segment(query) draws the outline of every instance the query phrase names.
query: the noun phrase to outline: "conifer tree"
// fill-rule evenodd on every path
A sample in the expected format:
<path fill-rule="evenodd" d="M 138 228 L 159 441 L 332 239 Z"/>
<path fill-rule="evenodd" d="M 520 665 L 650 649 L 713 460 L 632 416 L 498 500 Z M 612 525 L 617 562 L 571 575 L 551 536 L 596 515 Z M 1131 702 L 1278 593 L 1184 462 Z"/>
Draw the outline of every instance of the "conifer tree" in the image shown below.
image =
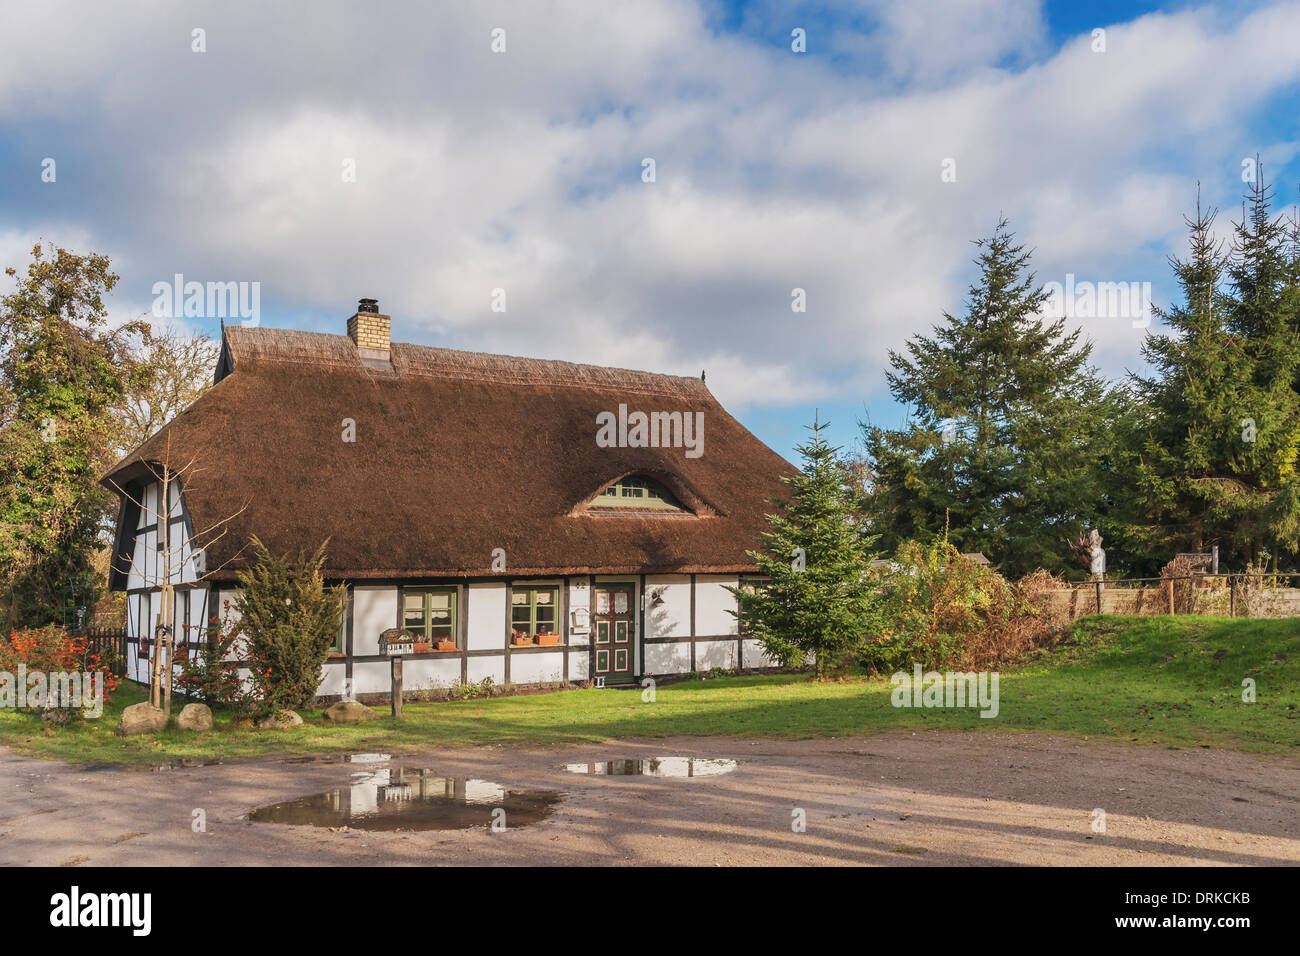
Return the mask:
<path fill-rule="evenodd" d="M 781 478 L 790 490 L 791 500 L 773 501 L 779 511 L 767 516 L 772 530 L 764 533 L 764 550 L 749 552 L 766 580 L 755 589 L 731 588 L 739 603 L 738 617 L 745 634 L 761 641 L 767 654 L 787 666 L 801 665 L 811 654 L 817 676 L 823 677 L 854 654 L 871 628 L 872 593 L 867 580 L 869 542 L 856 518 L 852 477 L 839 457 L 839 449 L 828 446 L 822 434 L 827 425 L 815 419 L 810 440 L 796 448 L 802 459 L 801 471 Z"/>
<path fill-rule="evenodd" d="M 914 408 L 913 417 L 901 431 L 862 426 L 873 481 L 865 505 L 883 548 L 891 552 L 908 539 L 934 537 L 950 522 L 949 538 L 963 551 L 981 551 L 1007 574 L 1017 575 L 1042 567 L 1055 569 L 1073 564 L 1066 543 L 1089 523 L 1098 493 L 1096 463 L 1103 453 L 1109 396 L 1088 362 L 1092 347 L 1063 318 L 1043 319 L 1048 296 L 1030 270 L 1031 253 L 1018 243 L 1003 218 L 990 237 L 976 241 L 979 275 L 969 288 L 966 312 L 959 317 L 946 313 L 931 336 L 917 335 L 907 342 L 905 355 L 891 351 L 888 383 L 897 402 Z"/>
<path fill-rule="evenodd" d="M 1228 253 L 1213 238 L 1214 211 L 1203 212 L 1198 199 L 1196 216 L 1188 219 L 1190 258 L 1170 261 L 1183 293 L 1183 304 L 1169 310 L 1156 310 L 1168 331 L 1149 334 L 1142 352 L 1155 371 L 1150 378 L 1135 378 L 1135 390 L 1143 405 L 1133 465 L 1137 533 L 1152 549 L 1205 551 L 1219 544 L 1221 561 L 1240 566 L 1294 549 L 1300 536 L 1300 487 L 1295 468 L 1300 448 L 1300 404 L 1295 387 L 1300 370 L 1300 330 L 1295 265 L 1285 223 L 1270 214 L 1271 192 L 1260 176 L 1247 193 L 1247 204 Z"/>

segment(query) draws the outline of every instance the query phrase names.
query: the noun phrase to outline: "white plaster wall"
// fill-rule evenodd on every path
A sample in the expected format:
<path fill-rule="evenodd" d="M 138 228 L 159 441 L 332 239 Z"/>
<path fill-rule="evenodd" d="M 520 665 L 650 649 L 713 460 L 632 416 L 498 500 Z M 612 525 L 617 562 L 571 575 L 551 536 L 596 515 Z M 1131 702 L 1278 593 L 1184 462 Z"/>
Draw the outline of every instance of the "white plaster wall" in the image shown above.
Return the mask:
<path fill-rule="evenodd" d="M 515 684 L 554 682 L 563 680 L 563 653 L 542 653 L 514 654 L 511 658 L 511 681 Z"/>
<path fill-rule="evenodd" d="M 696 671 L 704 671 L 714 667 L 718 668 L 731 669 L 736 666 L 736 641 L 710 641 L 698 642 L 696 648 Z"/>
<path fill-rule="evenodd" d="M 747 668 L 773 667 L 777 666 L 777 662 L 771 658 L 765 653 L 761 642 L 753 639 L 746 639 L 743 643 L 743 661 L 741 666 Z"/>
<path fill-rule="evenodd" d="M 505 680 L 504 652 L 500 656 L 482 657 L 472 657 L 468 658 L 467 679 L 473 683 L 479 683 L 486 677 L 491 677 L 496 685 L 503 685 Z"/>
<path fill-rule="evenodd" d="M 398 626 L 398 590 L 394 587 L 370 587 L 357 585 L 353 589 L 353 656 L 375 655 L 380 653 L 379 639 L 383 631 Z M 365 693 L 359 685 L 355 688 L 357 693 Z"/>
<path fill-rule="evenodd" d="M 131 594 L 127 596 L 127 635 L 138 638 L 142 632 L 140 614 L 140 601 L 138 595 Z M 142 661 L 137 644 L 127 643 L 127 673 L 131 678 L 139 680 L 142 668 Z"/>
<path fill-rule="evenodd" d="M 647 637 L 667 637 L 688 636 L 690 632 L 690 618 L 691 600 L 689 575 L 649 575 L 646 580 L 646 623 Z"/>
<path fill-rule="evenodd" d="M 128 572 L 128 589 L 134 589 L 157 584 L 156 569 L 157 562 L 156 533 L 151 530 L 136 535 L 132 562 Z"/>
<path fill-rule="evenodd" d="M 569 673 L 571 681 L 579 681 L 588 679 L 590 662 L 588 650 L 584 647 L 581 651 L 569 651 Z"/>
<path fill-rule="evenodd" d="M 460 654 L 428 654 L 405 657 L 403 661 L 403 685 L 405 691 L 426 690 L 448 687 L 460 680 Z"/>
<path fill-rule="evenodd" d="M 569 579 L 567 600 L 565 604 L 565 611 L 571 628 L 573 618 L 572 613 L 575 608 L 586 608 L 590 611 L 591 593 L 588 577 L 584 576 Z M 584 634 L 576 634 L 570 629 L 568 644 L 575 646 L 579 645 L 586 646 L 591 642 L 590 617 L 588 617 L 588 631 Z"/>
<path fill-rule="evenodd" d="M 171 520 L 168 526 L 168 550 L 171 582 L 176 584 L 197 581 L 198 573 L 193 560 L 194 550 L 186 529 L 185 520 L 186 513 L 183 494 L 174 483 L 171 487 Z M 132 564 L 128 571 L 128 588 L 161 585 L 163 557 L 157 548 L 158 534 L 154 529 L 136 536 Z M 149 510 L 155 510 L 160 496 L 160 484 L 154 483 L 147 487 L 143 497 Z M 148 510 L 142 509 L 137 528 L 154 522 Z"/>
<path fill-rule="evenodd" d="M 137 525 L 137 530 L 151 523 L 153 519 L 150 512 L 156 510 L 157 492 L 157 487 L 156 483 L 147 486 L 141 496 L 141 502 L 143 506 L 140 510 Z"/>
<path fill-rule="evenodd" d="M 242 617 L 237 607 L 236 602 L 243 589 L 234 589 L 228 590 L 222 589 L 217 596 L 218 606 L 214 612 L 221 620 L 223 632 L 230 626 L 237 624 Z M 245 656 L 242 646 L 242 640 L 237 640 L 226 656 L 226 660 L 236 660 L 241 659 Z"/>
<path fill-rule="evenodd" d="M 346 676 L 346 665 L 341 663 L 327 663 L 324 667 L 324 674 L 323 679 L 317 691 L 317 696 L 342 695 L 344 691 L 344 684 Z"/>
<path fill-rule="evenodd" d="M 698 575 L 696 581 L 696 636 L 737 635 L 737 620 L 729 612 L 737 609 L 736 599 L 724 586 L 738 586 L 738 577 L 734 575 Z"/>
<path fill-rule="evenodd" d="M 683 673 L 690 670 L 690 645 L 686 643 L 673 643 L 671 644 L 651 644 L 646 646 L 646 663 L 645 672 L 651 674 L 662 674 Z"/>
<path fill-rule="evenodd" d="M 506 587 L 504 583 L 470 584 L 468 601 L 469 615 L 467 637 L 468 650 L 504 649 L 505 645 L 506 611 Z"/>
<path fill-rule="evenodd" d="M 357 695 L 372 693 L 389 693 L 391 689 L 391 663 L 387 660 L 376 662 L 353 662 L 353 693 Z"/>

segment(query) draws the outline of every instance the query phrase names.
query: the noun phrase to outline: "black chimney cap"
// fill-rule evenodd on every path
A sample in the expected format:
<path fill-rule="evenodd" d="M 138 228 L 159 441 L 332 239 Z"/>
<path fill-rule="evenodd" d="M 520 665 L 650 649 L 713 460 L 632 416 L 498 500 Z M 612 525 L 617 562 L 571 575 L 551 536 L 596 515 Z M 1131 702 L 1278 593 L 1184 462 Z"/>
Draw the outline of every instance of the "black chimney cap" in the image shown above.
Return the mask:
<path fill-rule="evenodd" d="M 360 298 L 358 305 L 358 313 L 367 313 L 378 314 L 378 300 L 371 298 Z"/>

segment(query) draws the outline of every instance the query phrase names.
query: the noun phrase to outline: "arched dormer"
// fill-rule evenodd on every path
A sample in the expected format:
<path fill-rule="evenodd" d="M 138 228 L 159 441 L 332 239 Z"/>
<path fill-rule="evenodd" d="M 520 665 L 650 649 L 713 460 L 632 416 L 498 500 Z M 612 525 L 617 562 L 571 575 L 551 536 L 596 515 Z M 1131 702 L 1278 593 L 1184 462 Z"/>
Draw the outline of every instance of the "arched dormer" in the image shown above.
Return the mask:
<path fill-rule="evenodd" d="M 593 495 L 578 505 L 573 512 L 601 516 L 637 515 L 641 516 L 711 517 L 715 512 L 679 479 L 672 475 L 643 472 L 630 472 L 607 482 Z"/>
<path fill-rule="evenodd" d="M 604 487 L 592 502 L 591 507 L 629 508 L 674 511 L 686 511 L 676 496 L 659 480 L 643 474 L 629 474 Z"/>

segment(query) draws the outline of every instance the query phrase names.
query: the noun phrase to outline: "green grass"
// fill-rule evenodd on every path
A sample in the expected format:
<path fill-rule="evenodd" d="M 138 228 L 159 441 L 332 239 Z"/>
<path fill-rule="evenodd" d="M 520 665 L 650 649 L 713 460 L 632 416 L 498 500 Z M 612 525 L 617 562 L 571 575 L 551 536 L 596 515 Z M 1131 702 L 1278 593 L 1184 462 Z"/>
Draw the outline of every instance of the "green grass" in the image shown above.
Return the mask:
<path fill-rule="evenodd" d="M 61 729 L 46 728 L 37 717 L 8 710 L 0 712 L 0 742 L 26 754 L 74 761 L 145 764 L 179 758 L 227 760 L 276 753 L 347 752 L 475 745 L 542 746 L 620 738 L 678 735 L 806 738 L 866 734 L 895 729 L 1040 731 L 1179 747 L 1205 745 L 1261 752 L 1298 753 L 1300 738 L 1300 621 L 1199 618 L 1111 618 L 1078 621 L 1056 650 L 1000 673 L 1000 716 L 983 720 L 976 710 L 893 708 L 888 678 L 857 678 L 821 683 L 796 675 L 724 677 L 659 686 L 655 703 L 643 703 L 641 690 L 574 690 L 547 694 L 454 702 L 407 704 L 402 723 L 385 719 L 360 725 L 334 726 L 322 722 L 319 711 L 303 711 L 304 727 L 278 732 L 233 728 L 229 716 L 218 712 L 216 728 L 209 735 L 170 730 L 159 735 L 118 738 L 112 734 L 122 707 L 145 698 L 142 690 L 126 683 L 100 719 Z M 1243 703 L 1241 682 L 1246 676 L 1256 679 L 1257 703 Z"/>

